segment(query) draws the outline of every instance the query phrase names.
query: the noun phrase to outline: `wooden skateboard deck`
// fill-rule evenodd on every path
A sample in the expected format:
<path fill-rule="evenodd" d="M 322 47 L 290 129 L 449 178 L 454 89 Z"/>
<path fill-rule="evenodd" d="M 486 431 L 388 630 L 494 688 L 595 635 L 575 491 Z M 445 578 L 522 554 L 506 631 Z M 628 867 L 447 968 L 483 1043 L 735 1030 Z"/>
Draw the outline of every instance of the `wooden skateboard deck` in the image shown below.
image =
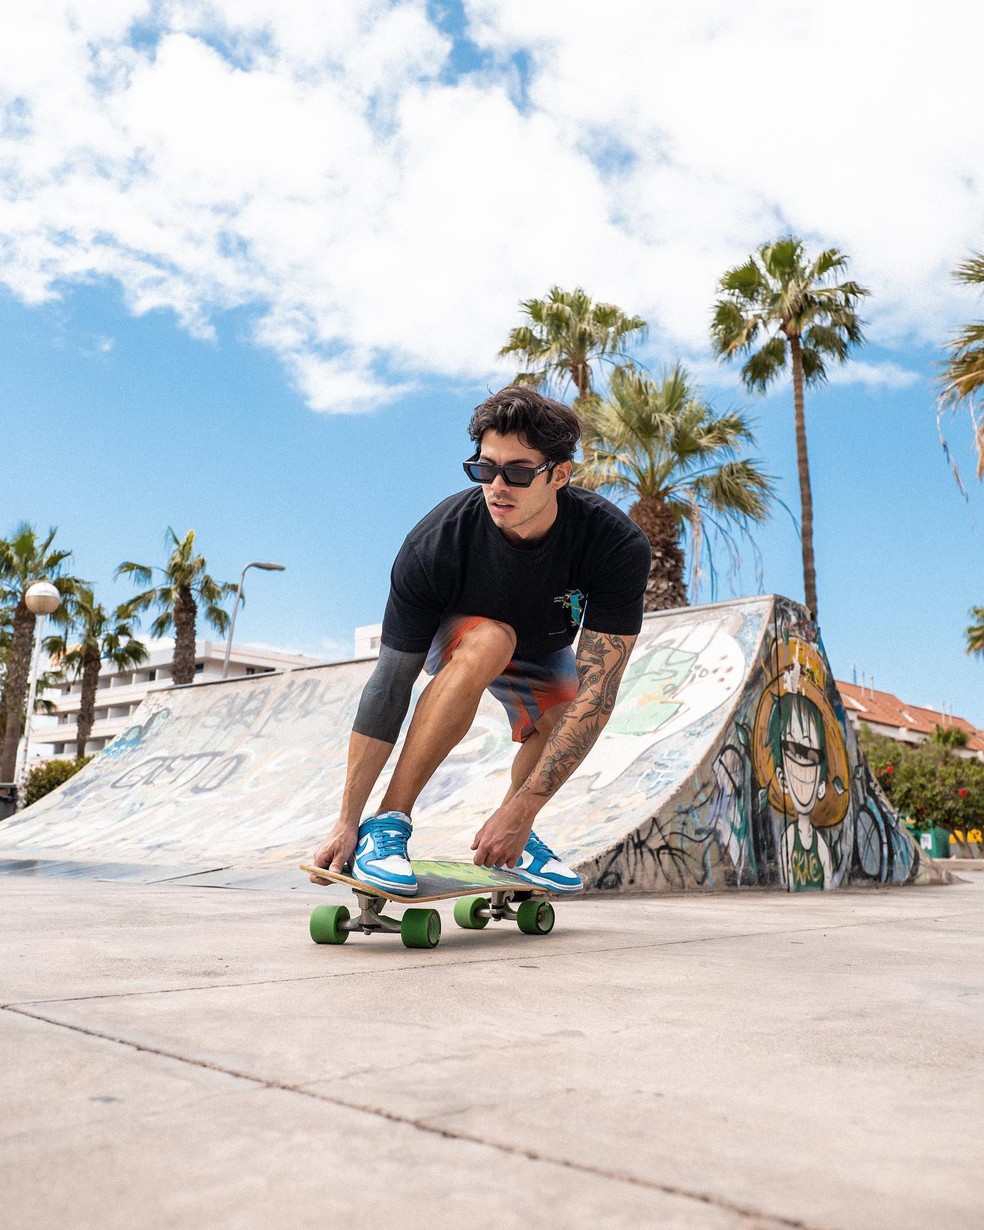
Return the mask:
<path fill-rule="evenodd" d="M 412 861 L 412 867 L 418 884 L 417 893 L 412 897 L 382 889 L 358 880 L 348 875 L 306 865 L 300 868 L 323 880 L 343 884 L 367 895 L 409 905 L 495 891 L 509 891 L 545 895 L 545 891 L 510 873 L 478 866 L 470 862 L 439 860 L 435 861 Z"/>

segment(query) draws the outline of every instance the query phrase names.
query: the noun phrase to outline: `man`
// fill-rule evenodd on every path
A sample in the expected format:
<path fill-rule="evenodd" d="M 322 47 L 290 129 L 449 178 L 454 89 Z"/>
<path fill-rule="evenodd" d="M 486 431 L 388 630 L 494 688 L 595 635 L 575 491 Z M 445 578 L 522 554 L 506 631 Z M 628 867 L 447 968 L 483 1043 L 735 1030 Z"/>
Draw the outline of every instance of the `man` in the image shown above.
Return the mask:
<path fill-rule="evenodd" d="M 569 484 L 580 427 L 574 411 L 529 389 L 509 386 L 476 408 L 468 429 L 477 450 L 463 468 L 477 486 L 445 499 L 410 532 L 394 564 L 382 631 L 379 663 L 363 692 L 350 741 L 347 774 L 339 821 L 314 855 L 314 865 L 340 871 L 351 862 L 354 877 L 408 897 L 417 891 L 407 851 L 413 805 L 432 775 L 469 729 L 486 687 L 505 706 L 518 747 L 505 800 L 478 831 L 472 846 L 476 865 L 505 867 L 536 885 L 558 891 L 578 891 L 582 882 L 531 830 L 537 814 L 587 755 L 612 712 L 621 678 L 641 626 L 644 591 L 651 564 L 651 548 L 643 532 L 607 499 Z M 416 705 L 407 736 L 377 814 L 360 821 L 363 808 L 395 745 L 421 666 L 433 677 Z M 581 628 L 576 658 L 571 646 Z"/>

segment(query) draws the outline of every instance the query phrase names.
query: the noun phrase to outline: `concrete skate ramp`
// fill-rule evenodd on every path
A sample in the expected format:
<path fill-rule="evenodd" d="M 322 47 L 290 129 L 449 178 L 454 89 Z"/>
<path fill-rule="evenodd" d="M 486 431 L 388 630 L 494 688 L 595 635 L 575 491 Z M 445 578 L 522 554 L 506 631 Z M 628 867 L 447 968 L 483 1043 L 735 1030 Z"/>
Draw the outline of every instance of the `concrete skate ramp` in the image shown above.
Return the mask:
<path fill-rule="evenodd" d="M 940 882 L 944 877 L 899 824 L 863 760 L 840 703 L 817 630 L 803 609 L 785 599 L 773 596 L 648 615 L 609 724 L 585 763 L 541 814 L 537 831 L 581 871 L 592 890 L 615 891 L 771 886 L 792 890 L 838 887 L 848 883 Z M 373 662 L 354 662 L 154 692 L 134 716 L 135 724 L 64 786 L 0 826 L 0 870 L 147 881 L 176 880 L 232 886 L 300 886 L 297 864 L 307 858 L 338 815 L 350 725 Z M 472 837 L 506 791 L 514 748 L 499 704 L 487 696 L 469 733 L 436 775 L 417 804 L 412 851 L 415 857 L 468 857 Z"/>

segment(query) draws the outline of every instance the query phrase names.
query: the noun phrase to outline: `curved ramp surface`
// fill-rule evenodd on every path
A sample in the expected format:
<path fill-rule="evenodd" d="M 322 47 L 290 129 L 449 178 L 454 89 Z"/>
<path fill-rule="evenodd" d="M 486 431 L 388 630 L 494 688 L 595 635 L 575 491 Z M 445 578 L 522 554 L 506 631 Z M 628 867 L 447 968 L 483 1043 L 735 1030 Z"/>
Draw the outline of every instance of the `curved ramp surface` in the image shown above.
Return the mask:
<path fill-rule="evenodd" d="M 542 813 L 536 829 L 584 875 L 589 889 L 614 891 L 771 886 L 793 890 L 830 889 L 849 883 L 941 882 L 944 876 L 910 838 L 881 794 L 848 726 L 815 625 L 802 608 L 782 598 L 767 597 L 648 615 L 608 727 L 583 765 Z M 339 664 L 222 683 L 193 685 L 153 693 L 135 714 L 136 724 L 64 786 L 0 826 L 0 870 L 152 880 L 195 878 L 197 882 L 237 885 L 298 884 L 297 870 L 335 820 L 343 786 L 348 735 L 372 661 Z M 412 849 L 415 858 L 468 857 L 473 836 L 506 791 L 514 748 L 499 704 L 487 696 L 470 731 L 432 780 L 417 804 Z"/>

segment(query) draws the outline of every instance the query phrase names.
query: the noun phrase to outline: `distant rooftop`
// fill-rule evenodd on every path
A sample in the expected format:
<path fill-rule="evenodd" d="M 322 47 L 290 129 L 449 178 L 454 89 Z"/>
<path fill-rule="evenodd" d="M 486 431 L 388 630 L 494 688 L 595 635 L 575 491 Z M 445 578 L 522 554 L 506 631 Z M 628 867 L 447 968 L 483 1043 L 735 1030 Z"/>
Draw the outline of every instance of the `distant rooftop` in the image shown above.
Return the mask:
<path fill-rule="evenodd" d="M 968 737 L 967 750 L 984 757 L 984 731 L 979 730 L 965 719 L 941 711 L 909 704 L 892 694 L 876 690 L 870 687 L 837 681 L 837 686 L 846 710 L 861 721 L 877 726 L 892 727 L 915 736 L 932 737 L 937 726 L 945 730 L 954 729 L 965 732 Z"/>

